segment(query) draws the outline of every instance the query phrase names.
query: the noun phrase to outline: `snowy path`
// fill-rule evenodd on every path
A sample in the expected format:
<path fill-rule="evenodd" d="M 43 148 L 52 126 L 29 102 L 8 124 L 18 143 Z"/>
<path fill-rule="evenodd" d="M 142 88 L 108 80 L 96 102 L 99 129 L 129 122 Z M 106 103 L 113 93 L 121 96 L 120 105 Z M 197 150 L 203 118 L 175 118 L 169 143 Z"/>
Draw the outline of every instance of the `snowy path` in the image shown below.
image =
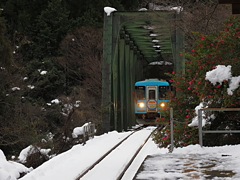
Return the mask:
<path fill-rule="evenodd" d="M 141 180 L 146 178 L 159 180 L 164 179 L 178 179 L 191 180 L 196 179 L 194 180 L 200 179 L 204 180 L 205 179 L 225 179 L 223 180 L 232 179 L 240 179 L 233 170 L 232 165 L 232 159 L 226 156 L 227 157 L 218 156 L 214 157 L 208 154 L 189 154 L 185 156 L 174 154 L 168 154 L 162 155 L 152 156 L 148 157 L 144 163 L 143 167 L 143 171 L 138 174 L 136 180 Z M 235 176 L 235 178 L 232 177 Z"/>

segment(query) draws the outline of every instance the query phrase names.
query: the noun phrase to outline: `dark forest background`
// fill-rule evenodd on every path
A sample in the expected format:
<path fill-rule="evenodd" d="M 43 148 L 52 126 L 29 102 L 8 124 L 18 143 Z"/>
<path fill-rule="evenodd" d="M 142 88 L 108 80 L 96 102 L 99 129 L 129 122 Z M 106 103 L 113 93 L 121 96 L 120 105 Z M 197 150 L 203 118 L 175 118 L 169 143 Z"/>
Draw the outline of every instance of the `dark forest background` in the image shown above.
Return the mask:
<path fill-rule="evenodd" d="M 0 0 L 0 7 L 0 110 L 0 147 L 6 155 L 17 153 L 23 148 L 31 144 L 47 147 L 54 148 L 54 153 L 59 153 L 72 147 L 71 133 L 74 127 L 81 126 L 87 122 L 92 122 L 96 124 L 98 134 L 101 134 L 101 82 L 102 34 L 104 7 L 108 6 L 113 7 L 120 11 L 133 10 L 138 8 L 142 2 L 138 0 L 127 1 L 122 0 L 29 0 Z M 55 99 L 61 100 L 58 104 L 53 101 Z M 52 135 L 49 139 L 49 133 Z"/>

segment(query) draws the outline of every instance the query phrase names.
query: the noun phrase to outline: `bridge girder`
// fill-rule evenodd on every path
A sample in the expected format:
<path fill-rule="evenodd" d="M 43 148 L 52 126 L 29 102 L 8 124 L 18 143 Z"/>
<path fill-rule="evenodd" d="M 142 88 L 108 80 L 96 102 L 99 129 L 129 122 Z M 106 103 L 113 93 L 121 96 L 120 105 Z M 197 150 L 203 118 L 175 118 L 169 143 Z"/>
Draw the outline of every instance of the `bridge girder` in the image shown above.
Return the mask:
<path fill-rule="evenodd" d="M 183 35 L 180 29 L 173 26 L 175 21 L 179 15 L 174 11 L 134 12 L 119 12 L 117 11 L 108 16 L 104 14 L 103 58 L 102 67 L 102 124 L 103 132 L 107 132 L 111 130 L 117 130 L 119 131 L 126 130 L 133 125 L 135 125 L 134 106 L 134 99 L 133 95 L 135 82 L 146 78 L 144 75 L 144 68 L 150 63 L 156 61 L 166 61 L 174 63 L 174 71 L 178 72 L 184 69 L 184 62 L 179 53 L 183 51 Z"/>

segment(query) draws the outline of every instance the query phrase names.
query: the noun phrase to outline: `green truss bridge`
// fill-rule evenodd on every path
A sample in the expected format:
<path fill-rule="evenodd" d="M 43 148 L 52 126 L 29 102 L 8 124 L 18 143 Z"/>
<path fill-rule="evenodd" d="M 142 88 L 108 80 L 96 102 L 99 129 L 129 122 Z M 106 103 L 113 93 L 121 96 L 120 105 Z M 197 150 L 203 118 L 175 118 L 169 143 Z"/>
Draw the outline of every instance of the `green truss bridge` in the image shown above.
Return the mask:
<path fill-rule="evenodd" d="M 126 130 L 130 127 L 136 124 L 135 120 L 133 95 L 135 82 L 149 78 L 168 79 L 170 78 L 164 74 L 167 72 L 181 72 L 184 68 L 184 59 L 179 55 L 183 50 L 183 34 L 178 24 L 181 13 L 179 14 L 174 10 L 172 11 L 149 11 L 121 12 L 115 11 L 108 16 L 104 12 L 104 29 L 102 73 L 102 124 L 103 132 L 107 132 L 111 130 L 115 130 L 119 131 Z"/>

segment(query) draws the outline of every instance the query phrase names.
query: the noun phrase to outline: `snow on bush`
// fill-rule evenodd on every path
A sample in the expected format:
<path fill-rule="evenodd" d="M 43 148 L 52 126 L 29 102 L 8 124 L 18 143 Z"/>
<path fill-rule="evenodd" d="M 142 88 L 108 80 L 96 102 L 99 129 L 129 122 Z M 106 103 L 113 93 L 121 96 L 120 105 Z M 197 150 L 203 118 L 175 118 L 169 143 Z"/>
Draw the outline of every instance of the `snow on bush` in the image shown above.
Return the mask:
<path fill-rule="evenodd" d="M 54 104 L 59 104 L 61 102 L 57 99 L 55 99 L 51 101 L 52 104 L 56 103 Z"/>
<path fill-rule="evenodd" d="M 217 65 L 215 69 L 207 72 L 206 74 L 206 78 L 205 79 L 210 81 L 213 85 L 216 85 L 216 83 L 220 83 L 221 86 L 222 84 L 223 83 L 221 82 L 230 80 L 229 87 L 227 90 L 228 95 L 233 95 L 233 91 L 237 89 L 239 86 L 240 80 L 240 76 L 234 77 L 232 77 L 231 68 L 233 66 L 229 65 L 228 66 L 222 65 Z"/>
<path fill-rule="evenodd" d="M 37 152 L 35 151 L 38 151 L 42 154 L 46 156 L 48 156 L 48 153 L 52 150 L 50 149 L 41 149 L 37 147 L 35 147 L 31 145 L 27 147 L 21 151 L 18 158 L 19 162 L 24 163 L 26 162 L 27 156 L 33 154 Z"/>
<path fill-rule="evenodd" d="M 47 74 L 47 71 L 41 71 L 40 74 L 43 75 Z"/>
<path fill-rule="evenodd" d="M 192 122 L 187 126 L 191 127 L 198 126 L 198 110 L 203 109 L 201 108 L 206 108 L 209 106 L 204 106 L 202 101 L 197 107 L 196 105 L 195 112 L 196 116 L 192 119 Z M 208 121 L 208 120 L 213 119 L 215 119 L 215 115 L 213 114 L 209 116 L 206 115 L 205 111 L 202 111 L 202 127 L 206 125 Z"/>
<path fill-rule="evenodd" d="M 228 95 L 232 95 L 234 90 L 236 90 L 239 86 L 240 80 L 240 76 L 236 77 L 232 77 L 231 68 L 233 67 L 230 65 L 227 66 L 223 65 L 217 65 L 215 69 L 212 70 L 207 72 L 206 75 L 205 79 L 210 81 L 213 85 L 216 85 L 218 82 L 221 86 L 224 81 L 229 81 L 229 88 L 227 88 L 227 91 Z M 198 117 L 199 116 L 195 116 L 192 120 L 191 124 L 189 124 L 190 127 L 194 126 L 198 126 Z M 202 102 L 201 104 L 195 108 L 195 113 L 198 115 L 198 110 L 204 107 Z M 203 111 L 203 119 L 202 126 L 204 126 L 205 125 L 207 120 L 205 117 L 205 113 Z M 210 116 L 210 118 L 214 119 L 214 116 Z"/>
<path fill-rule="evenodd" d="M 229 84 L 229 88 L 227 90 L 228 94 L 231 95 L 232 95 L 234 90 L 235 90 L 239 87 L 240 81 L 240 76 L 236 77 L 232 77 L 232 78 Z"/>
<path fill-rule="evenodd" d="M 17 91 L 18 90 L 19 92 L 20 88 L 18 87 L 14 87 L 13 86 L 12 91 Z"/>
<path fill-rule="evenodd" d="M 224 80 L 228 80 L 231 79 L 232 76 L 231 71 L 231 67 L 229 64 L 227 67 L 224 65 L 218 65 L 215 67 L 217 68 L 206 73 L 206 77 L 205 79 L 210 81 L 213 85 L 216 85 L 217 82 L 221 84 Z"/>
<path fill-rule="evenodd" d="M 203 108 L 204 107 L 202 101 L 195 109 L 196 116 L 192 119 L 192 122 L 188 125 L 189 127 L 198 126 L 198 110 Z M 203 111 L 202 118 L 203 116 L 202 122 L 202 126 L 205 126 L 206 122 L 205 115 Z"/>

